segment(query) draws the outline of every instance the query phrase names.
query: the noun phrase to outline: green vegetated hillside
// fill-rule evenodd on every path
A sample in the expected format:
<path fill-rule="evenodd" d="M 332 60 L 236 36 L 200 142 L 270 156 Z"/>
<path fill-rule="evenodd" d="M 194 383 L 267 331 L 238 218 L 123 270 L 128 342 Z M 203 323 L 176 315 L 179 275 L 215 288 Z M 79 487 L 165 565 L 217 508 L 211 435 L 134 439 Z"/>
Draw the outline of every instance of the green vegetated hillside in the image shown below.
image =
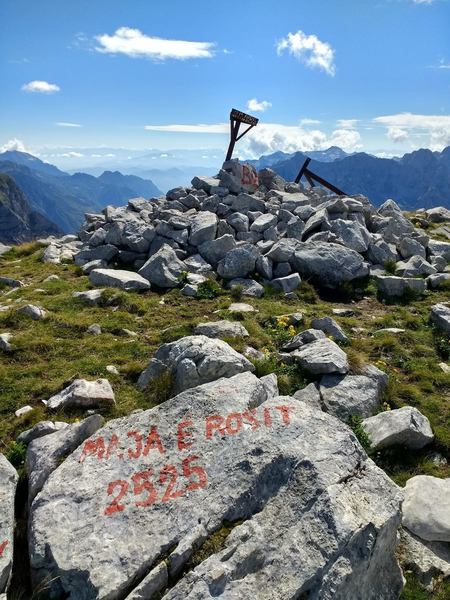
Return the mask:
<path fill-rule="evenodd" d="M 12 332 L 13 353 L 0 355 L 0 451 L 9 457 L 23 475 L 24 447 L 15 442 L 19 433 L 43 419 L 75 421 L 80 418 L 80 411 L 48 413 L 43 402 L 76 378 L 108 378 L 115 392 L 116 406 L 102 411 L 106 419 L 126 415 L 138 408 L 147 409 L 165 400 L 170 393 L 164 382 L 143 393 L 135 385 L 138 377 L 160 344 L 191 334 L 196 323 L 230 317 L 227 307 L 239 298 L 239 290 L 231 293 L 211 284 L 209 298 L 186 298 L 178 288 L 163 295 L 153 292 L 135 293 L 109 289 L 102 306 L 88 306 L 72 297 L 73 292 L 91 289 L 89 278 L 74 264 L 54 265 L 41 262 L 43 248 L 36 243 L 16 247 L 0 258 L 0 274 L 24 281 L 25 287 L 14 289 L 7 287 L 0 288 L 0 333 Z M 383 411 L 407 405 L 416 407 L 430 419 L 436 442 L 420 451 L 390 450 L 371 454 L 373 458 L 401 487 L 414 474 L 431 474 L 438 477 L 450 477 L 449 463 L 436 459 L 436 453 L 450 460 L 450 374 L 443 371 L 439 364 L 450 360 L 450 342 L 435 332 L 429 321 L 430 305 L 450 299 L 448 290 L 427 292 L 423 298 L 388 305 L 377 299 L 375 289 L 369 281 L 365 290 L 356 291 L 350 288 L 321 297 L 311 285 L 305 282 L 297 289 L 295 299 L 289 300 L 268 289 L 262 299 L 246 298 L 259 312 L 237 316 L 250 333 L 250 339 L 226 339 L 239 352 L 248 344 L 262 351 L 267 358 L 255 362 L 257 376 L 276 371 L 281 394 L 291 394 L 308 383 L 308 378 L 296 368 L 282 363 L 276 356 L 277 349 L 295 332 L 309 327 L 312 318 L 330 315 L 332 308 L 351 308 L 355 314 L 350 317 L 335 317 L 351 340 L 345 349 L 349 357 L 352 373 L 358 373 L 366 363 L 372 363 L 388 373 L 390 382 L 384 398 Z M 444 586 L 432 595 L 420 589 L 411 577 L 402 597 L 406 599 L 446 598 L 450 588 Z M 14 309 L 27 303 L 36 304 L 48 311 L 48 318 L 34 322 Z M 295 312 L 303 312 L 303 322 L 295 329 L 276 317 Z M 35 409 L 22 417 L 16 418 L 13 412 L 28 403 Z M 94 323 L 101 325 L 102 334 L 93 336 L 86 330 Z M 402 333 L 376 333 L 387 327 L 405 329 Z M 107 372 L 107 365 L 115 365 L 119 374 Z M 44 282 L 50 274 L 57 274 L 60 279 Z M 20 586 L 15 580 L 13 587 L 20 599 Z"/>

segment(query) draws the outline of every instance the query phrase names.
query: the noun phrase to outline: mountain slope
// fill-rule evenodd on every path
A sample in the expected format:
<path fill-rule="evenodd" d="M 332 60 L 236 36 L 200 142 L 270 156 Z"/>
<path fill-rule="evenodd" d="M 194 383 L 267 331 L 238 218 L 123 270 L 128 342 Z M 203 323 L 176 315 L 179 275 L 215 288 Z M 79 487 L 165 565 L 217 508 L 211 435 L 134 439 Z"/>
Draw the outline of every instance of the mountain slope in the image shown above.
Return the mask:
<path fill-rule="evenodd" d="M 72 232 L 78 229 L 83 220 L 85 212 L 97 212 L 101 210 L 108 204 L 119 206 L 132 197 L 141 196 L 148 198 L 158 196 L 162 193 L 150 180 L 146 180 L 136 176 L 125 176 L 118 172 L 112 173 L 107 171 L 98 177 L 81 173 L 70 175 L 25 153 L 17 152 L 7 152 L 0 155 L 0 171 L 9 174 L 25 193 L 33 209 L 38 211 L 55 223 L 65 232 Z M 1 159 L 8 155 L 12 160 L 5 161 Z"/>
<path fill-rule="evenodd" d="M 0 241 L 4 243 L 18 243 L 36 238 L 36 237 L 61 234 L 61 230 L 53 223 L 41 214 L 32 210 L 25 196 L 13 179 L 4 173 L 0 173 Z"/>
<path fill-rule="evenodd" d="M 352 194 L 362 193 L 370 198 L 375 204 L 379 204 L 388 198 L 392 198 L 398 202 L 403 209 L 410 210 L 421 207 L 427 208 L 438 205 L 450 206 L 450 146 L 441 153 L 423 149 L 405 155 L 399 159 L 378 158 L 364 153 L 357 153 L 328 163 L 312 160 L 308 168 L 328 180 L 347 193 Z M 299 151 L 287 159 L 273 164 L 272 168 L 287 180 L 293 180 L 307 156 Z"/>

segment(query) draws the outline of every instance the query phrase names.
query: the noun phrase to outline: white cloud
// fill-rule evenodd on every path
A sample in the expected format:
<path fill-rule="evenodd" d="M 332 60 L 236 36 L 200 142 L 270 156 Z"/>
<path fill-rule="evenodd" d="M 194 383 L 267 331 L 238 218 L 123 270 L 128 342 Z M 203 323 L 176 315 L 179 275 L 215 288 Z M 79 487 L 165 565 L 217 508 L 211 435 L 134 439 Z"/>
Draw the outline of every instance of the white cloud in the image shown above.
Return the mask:
<path fill-rule="evenodd" d="M 40 80 L 35 80 L 23 85 L 21 89 L 26 92 L 33 93 L 37 93 L 50 94 L 55 93 L 60 91 L 60 87 L 58 85 L 50 83 Z"/>
<path fill-rule="evenodd" d="M 126 27 L 121 27 L 112 35 L 105 34 L 99 35 L 95 38 L 100 45 L 95 47 L 98 52 L 109 54 L 123 54 L 133 58 L 145 58 L 157 60 L 174 59 L 183 60 L 193 58 L 211 58 L 214 54 L 214 43 L 165 39 L 146 35 L 138 29 Z"/>
<path fill-rule="evenodd" d="M 247 102 L 247 109 L 253 112 L 263 112 L 272 106 L 272 103 L 265 100 L 261 101 L 259 101 L 255 98 L 251 99 Z"/>
<path fill-rule="evenodd" d="M 295 33 L 289 33 L 277 43 L 277 52 L 280 56 L 286 50 L 301 62 L 312 68 L 319 68 L 334 77 L 336 70 L 334 62 L 334 49 L 326 42 L 321 41 L 316 35 L 307 35 L 300 30 Z"/>
<path fill-rule="evenodd" d="M 8 140 L 4 145 L 0 147 L 0 153 L 2 153 L 8 151 L 15 151 L 26 152 L 28 151 L 26 147 L 25 146 L 24 142 L 16 138 L 15 138 Z"/>
<path fill-rule="evenodd" d="M 337 127 L 343 129 L 353 129 L 355 128 L 358 121 L 357 119 L 339 119 L 341 120 L 337 120 Z"/>
<path fill-rule="evenodd" d="M 66 122 L 56 122 L 55 125 L 61 127 L 75 128 L 79 128 L 83 126 L 81 124 Z"/>
<path fill-rule="evenodd" d="M 304 126 L 317 125 L 321 123 L 321 121 L 319 120 L 307 118 L 301 119 L 300 124 L 300 125 Z"/>
<path fill-rule="evenodd" d="M 144 129 L 151 131 L 173 132 L 190 133 L 201 133 L 216 134 L 229 133 L 230 127 L 228 123 L 220 123 L 218 124 L 206 124 L 186 125 L 182 124 L 160 125 L 145 125 Z"/>
<path fill-rule="evenodd" d="M 336 129 L 329 134 L 317 129 L 305 129 L 301 126 L 272 123 L 263 123 L 252 129 L 239 144 L 239 150 L 242 155 L 257 157 L 267 153 L 274 152 L 279 150 L 290 153 L 297 151 L 322 150 L 334 145 L 339 146 L 348 151 L 353 151 L 361 147 L 359 143 L 361 138 L 359 132 L 353 129 Z M 209 133 L 229 135 L 229 123 L 224 123 L 211 124 L 187 125 L 180 124 L 162 125 L 148 125 L 144 128 L 151 131 L 158 131 L 184 133 Z"/>
<path fill-rule="evenodd" d="M 419 138 L 428 137 L 427 141 L 420 139 L 419 145 L 423 147 L 427 147 L 433 150 L 441 150 L 448 145 L 450 145 L 450 115 L 424 115 L 408 113 L 400 113 L 400 114 L 380 116 L 372 120 L 376 123 L 387 127 L 387 136 L 392 140 L 396 135 L 398 141 L 402 136 L 406 139 L 405 134 Z"/>
<path fill-rule="evenodd" d="M 65 153 L 60 154 L 59 156 L 65 158 L 80 158 L 84 156 L 84 154 L 78 152 L 72 151 L 71 152 Z"/>
<path fill-rule="evenodd" d="M 416 4 L 431 4 L 436 0 L 414 0 L 412 1 Z"/>
<path fill-rule="evenodd" d="M 405 141 L 409 138 L 409 134 L 407 130 L 396 126 L 390 126 L 389 128 L 388 126 L 387 134 L 386 134 L 388 138 L 395 142 L 401 142 Z"/>

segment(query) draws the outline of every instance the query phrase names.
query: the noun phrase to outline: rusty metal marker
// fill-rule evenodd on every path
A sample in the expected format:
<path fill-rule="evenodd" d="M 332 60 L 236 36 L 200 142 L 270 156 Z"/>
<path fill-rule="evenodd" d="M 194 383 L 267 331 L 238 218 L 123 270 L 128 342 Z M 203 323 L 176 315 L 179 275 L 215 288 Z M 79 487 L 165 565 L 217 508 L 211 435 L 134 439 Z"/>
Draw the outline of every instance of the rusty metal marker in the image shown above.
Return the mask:
<path fill-rule="evenodd" d="M 308 167 L 309 163 L 311 162 L 311 158 L 306 158 L 306 159 L 297 176 L 295 179 L 295 183 L 299 184 L 301 179 L 304 175 L 311 187 L 314 187 L 314 181 L 326 188 L 338 195 L 346 196 L 347 194 L 329 182 L 318 175 L 312 172 Z"/>
<path fill-rule="evenodd" d="M 235 109 L 232 109 L 230 113 L 230 141 L 225 161 L 227 161 L 231 159 L 236 141 L 240 140 L 247 132 L 259 123 L 259 119 L 250 115 Z M 249 125 L 249 127 L 239 135 L 239 131 L 241 123 Z"/>

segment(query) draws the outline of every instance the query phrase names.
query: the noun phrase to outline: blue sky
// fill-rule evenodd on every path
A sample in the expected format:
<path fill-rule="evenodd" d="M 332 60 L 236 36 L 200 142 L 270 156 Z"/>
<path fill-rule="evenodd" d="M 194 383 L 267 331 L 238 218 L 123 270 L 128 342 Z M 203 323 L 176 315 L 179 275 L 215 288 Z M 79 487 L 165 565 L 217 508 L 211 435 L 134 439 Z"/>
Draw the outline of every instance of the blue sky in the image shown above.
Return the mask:
<path fill-rule="evenodd" d="M 231 106 L 254 113 L 262 122 L 239 146 L 240 155 L 253 156 L 277 150 L 287 151 L 321 149 L 335 143 L 350 151 L 363 150 L 375 153 L 400 154 L 421 146 L 439 150 L 450 143 L 450 2 L 446 0 L 230 0 L 223 2 L 196 0 L 2 0 L 0 4 L 1 39 L 0 147 L 24 148 L 47 157 L 64 149 L 105 148 L 155 149 L 223 149 L 227 146 L 226 124 Z"/>

